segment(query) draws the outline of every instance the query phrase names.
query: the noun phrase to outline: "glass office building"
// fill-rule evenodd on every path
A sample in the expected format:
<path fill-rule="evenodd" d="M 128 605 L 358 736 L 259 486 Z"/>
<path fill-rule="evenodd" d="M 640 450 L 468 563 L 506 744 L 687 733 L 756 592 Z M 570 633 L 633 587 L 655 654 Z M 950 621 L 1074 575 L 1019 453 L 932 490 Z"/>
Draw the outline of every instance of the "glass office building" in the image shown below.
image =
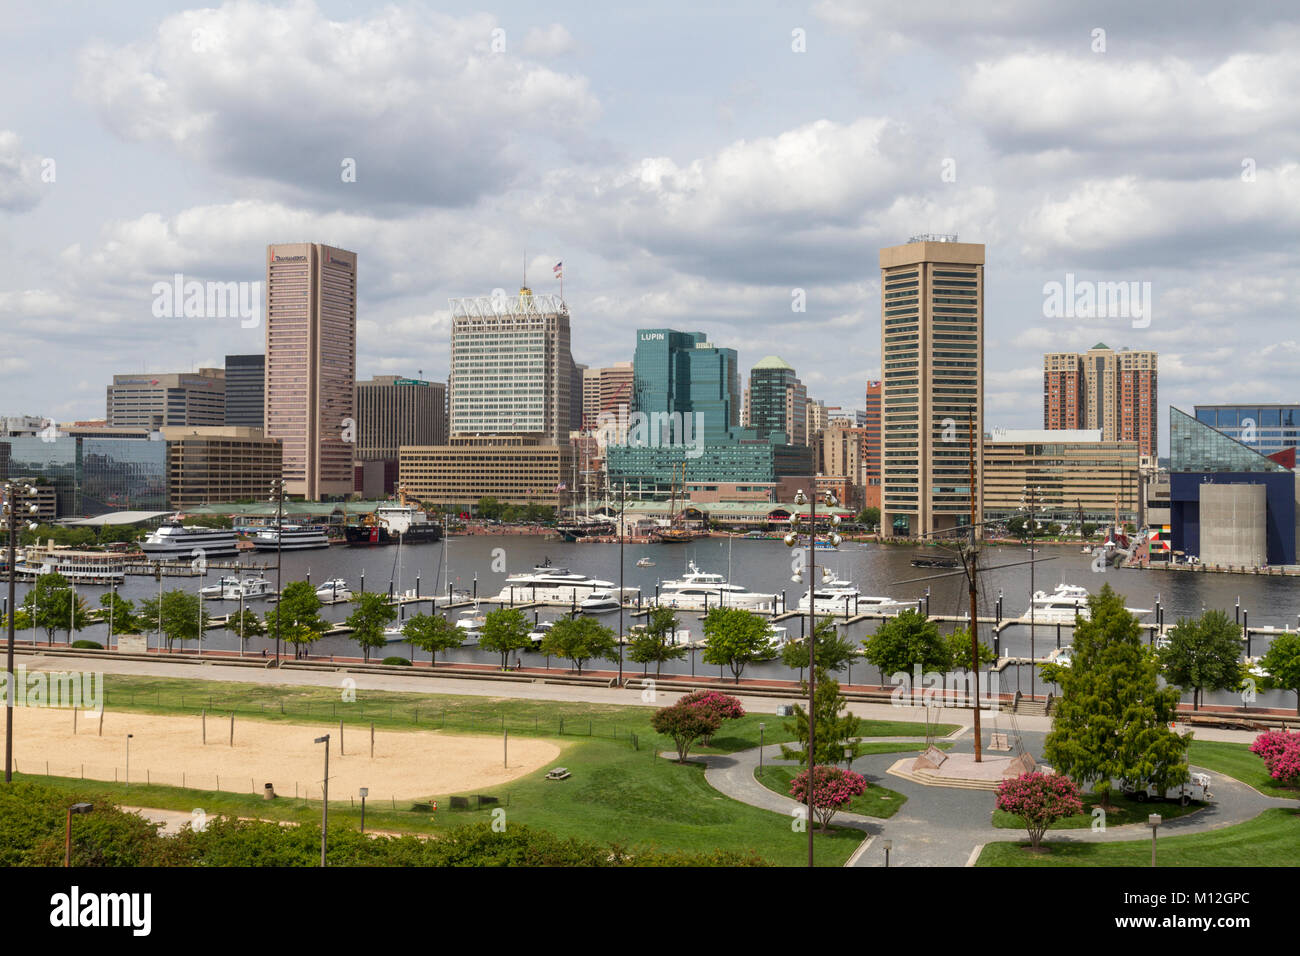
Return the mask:
<path fill-rule="evenodd" d="M 1264 455 L 1270 455 L 1300 445 L 1300 405 L 1294 404 L 1248 405 L 1196 405 L 1194 411 L 1196 420 L 1231 437 Z"/>
<path fill-rule="evenodd" d="M 44 478 L 54 486 L 58 518 L 92 516 L 119 510 L 164 510 L 168 509 L 167 480 L 167 441 L 142 438 L 103 438 L 61 435 L 51 441 L 38 437 L 12 437 L 0 441 L 0 460 L 6 464 L 4 478 Z"/>
<path fill-rule="evenodd" d="M 1195 419 L 1177 408 L 1170 406 L 1170 472 L 1235 473 L 1265 473 L 1288 472 L 1286 467 L 1265 457 L 1265 453 L 1240 440 L 1228 431 L 1206 421 L 1202 414 L 1203 408 L 1198 407 Z"/>

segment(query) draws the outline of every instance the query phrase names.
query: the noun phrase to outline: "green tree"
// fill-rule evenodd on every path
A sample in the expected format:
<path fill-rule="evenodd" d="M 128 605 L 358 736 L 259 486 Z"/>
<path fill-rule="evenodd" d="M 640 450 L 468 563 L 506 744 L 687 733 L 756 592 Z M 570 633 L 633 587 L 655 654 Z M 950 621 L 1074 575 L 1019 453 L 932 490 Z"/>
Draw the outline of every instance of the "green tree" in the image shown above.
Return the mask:
<path fill-rule="evenodd" d="M 857 522 L 873 530 L 879 528 L 881 513 L 879 508 L 874 506 L 864 508 L 857 517 Z"/>
<path fill-rule="evenodd" d="M 102 619 L 106 625 L 111 624 L 112 634 L 135 634 L 148 627 L 147 623 L 139 619 L 136 614 L 134 603 L 113 591 L 101 595 L 99 603 L 103 609 Z"/>
<path fill-rule="evenodd" d="M 265 619 L 269 634 L 275 634 L 277 615 L 280 638 L 294 646 L 295 659 L 300 657 L 306 647 L 317 641 L 333 626 L 320 616 L 321 603 L 312 584 L 306 580 L 292 582 L 283 588 L 283 592 L 275 607 L 265 613 Z"/>
<path fill-rule="evenodd" d="M 662 662 L 669 660 L 681 659 L 687 655 L 687 647 L 673 643 L 679 623 L 673 608 L 666 606 L 654 606 L 650 610 L 646 625 L 631 632 L 628 644 L 628 658 L 634 662 L 646 664 L 652 662 L 656 664 L 656 677 L 660 677 Z"/>
<path fill-rule="evenodd" d="M 817 763 L 821 765 L 835 764 L 845 759 L 845 748 L 858 735 L 860 720 L 847 711 L 847 701 L 840 693 L 840 686 L 823 667 L 817 667 L 816 684 L 813 695 L 816 735 L 814 748 Z M 801 765 L 807 766 L 808 736 L 808 713 L 805 704 L 795 703 L 794 708 L 794 720 L 785 724 L 785 729 L 794 735 L 799 746 L 781 745 L 783 759 L 797 759 Z M 806 699 L 808 683 L 802 680 L 801 686 Z"/>
<path fill-rule="evenodd" d="M 651 718 L 651 725 L 655 731 L 672 739 L 679 755 L 678 762 L 684 763 L 694 743 L 701 738 L 708 737 L 717 732 L 721 724 L 721 718 L 715 713 L 707 709 L 689 706 L 678 703 L 655 711 Z"/>
<path fill-rule="evenodd" d="M 506 669 L 510 652 L 530 647 L 531 641 L 529 636 L 530 628 L 526 618 L 521 610 L 510 608 L 502 608 L 486 614 L 478 646 L 487 651 L 501 654 L 501 669 Z"/>
<path fill-rule="evenodd" d="M 266 632 L 266 626 L 263 620 L 253 609 L 245 607 L 242 611 L 235 612 L 230 615 L 224 629 L 238 636 L 242 647 L 249 638 L 263 636 Z"/>
<path fill-rule="evenodd" d="M 81 631 L 88 623 L 86 604 L 81 598 L 74 599 L 72 586 L 68 579 L 57 572 L 38 575 L 35 583 L 24 597 L 22 607 L 27 613 L 29 623 L 34 621 L 36 627 L 46 630 L 48 642 L 52 644 L 55 631 L 67 630 L 70 638 L 72 630 Z"/>
<path fill-rule="evenodd" d="M 365 592 L 356 597 L 354 609 L 344 622 L 353 629 L 352 639 L 363 649 L 363 660 L 368 663 L 371 648 L 379 648 L 385 645 L 385 627 L 397 618 L 398 612 L 396 607 L 388 603 L 386 594 L 374 592 Z"/>
<path fill-rule="evenodd" d="M 969 628 L 957 628 L 945 639 L 951 656 L 947 670 L 969 672 L 972 664 L 972 648 Z M 996 659 L 992 647 L 980 641 L 976 646 L 978 664 L 982 667 L 995 663 Z"/>
<path fill-rule="evenodd" d="M 1180 618 L 1168 636 L 1168 645 L 1157 652 L 1161 672 L 1167 681 L 1183 689 L 1191 688 L 1193 693 L 1193 709 L 1197 711 L 1204 690 L 1235 690 L 1240 687 L 1245 671 L 1240 659 L 1240 628 L 1220 610 L 1209 610 L 1197 619 Z"/>
<path fill-rule="evenodd" d="M 178 588 L 164 593 L 161 598 L 150 598 L 143 601 L 141 619 L 151 629 L 159 629 L 168 647 L 170 651 L 176 641 L 198 640 L 210 621 L 210 616 L 205 606 L 200 611 L 202 602 L 197 594 L 190 594 Z"/>
<path fill-rule="evenodd" d="M 900 672 L 911 676 L 918 665 L 922 673 L 934 671 L 945 672 L 949 670 L 952 658 L 951 649 L 939 632 L 938 625 L 916 610 L 907 610 L 882 623 L 877 632 L 863 641 L 866 659 L 881 672 L 885 679 Z"/>
<path fill-rule="evenodd" d="M 557 621 L 547 632 L 541 643 L 541 653 L 572 661 L 580 676 L 585 661 L 596 658 L 615 661 L 618 656 L 618 646 L 616 636 L 613 630 L 588 617 L 580 617 Z"/>
<path fill-rule="evenodd" d="M 436 665 L 436 656 L 438 652 L 461 646 L 464 640 L 463 630 L 441 615 L 420 613 L 407 620 L 403 627 L 403 635 L 413 645 L 430 653 L 434 667 Z"/>
<path fill-rule="evenodd" d="M 1297 714 L 1300 715 L 1300 635 L 1288 633 L 1276 636 L 1271 643 L 1267 652 L 1261 658 L 1259 664 L 1268 675 L 1262 683 L 1265 688 L 1288 690 L 1297 693 Z"/>
<path fill-rule="evenodd" d="M 1089 597 L 1090 619 L 1076 623 L 1072 667 L 1060 669 L 1062 692 L 1044 749 L 1045 760 L 1077 782 L 1093 781 L 1107 807 L 1112 780 L 1134 786 L 1154 785 L 1161 791 L 1189 779 L 1185 757 L 1191 735 L 1181 736 L 1168 728 L 1175 717 L 1180 694 L 1175 687 L 1159 688 L 1157 657 L 1143 644 L 1140 624 L 1125 608 L 1123 599 L 1107 584 L 1099 594 Z"/>
<path fill-rule="evenodd" d="M 819 620 L 815 628 L 817 665 L 829 672 L 836 672 L 844 669 L 858 654 L 860 644 L 842 636 L 830 615 Z M 800 671 L 801 681 L 803 676 L 802 671 L 809 666 L 808 643 L 804 638 L 787 641 L 779 656 L 786 667 Z"/>
<path fill-rule="evenodd" d="M 769 623 L 756 613 L 738 608 L 715 607 L 709 611 L 704 620 L 705 647 L 701 659 L 706 663 L 730 667 L 737 685 L 746 665 L 755 660 L 764 659 L 772 655 L 772 632 Z"/>
<path fill-rule="evenodd" d="M 481 497 L 477 504 L 476 511 L 477 517 L 487 520 L 501 520 L 504 512 L 506 508 L 494 497 Z"/>

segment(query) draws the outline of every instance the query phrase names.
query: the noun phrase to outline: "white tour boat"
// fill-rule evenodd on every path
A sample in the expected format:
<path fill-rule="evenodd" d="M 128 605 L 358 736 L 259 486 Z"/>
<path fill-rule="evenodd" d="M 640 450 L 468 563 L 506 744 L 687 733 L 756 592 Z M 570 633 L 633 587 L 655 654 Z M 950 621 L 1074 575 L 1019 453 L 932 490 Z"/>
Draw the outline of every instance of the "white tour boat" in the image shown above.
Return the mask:
<path fill-rule="evenodd" d="M 122 552 L 110 552 L 88 551 L 52 546 L 29 546 L 21 559 L 15 562 L 15 571 L 19 574 L 39 575 L 57 573 L 74 583 L 111 585 L 123 583 L 125 578 L 126 554 Z"/>
<path fill-rule="evenodd" d="M 254 536 L 253 541 L 255 549 L 263 551 L 286 550 L 303 550 L 329 547 L 329 542 L 324 527 L 287 524 L 277 527 L 267 527 L 259 529 Z"/>
<path fill-rule="evenodd" d="M 206 558 L 237 555 L 236 534 L 233 529 L 217 529 L 183 524 L 179 517 L 173 517 L 149 534 L 141 546 L 146 555 L 152 560 L 175 559 L 202 556 Z"/>

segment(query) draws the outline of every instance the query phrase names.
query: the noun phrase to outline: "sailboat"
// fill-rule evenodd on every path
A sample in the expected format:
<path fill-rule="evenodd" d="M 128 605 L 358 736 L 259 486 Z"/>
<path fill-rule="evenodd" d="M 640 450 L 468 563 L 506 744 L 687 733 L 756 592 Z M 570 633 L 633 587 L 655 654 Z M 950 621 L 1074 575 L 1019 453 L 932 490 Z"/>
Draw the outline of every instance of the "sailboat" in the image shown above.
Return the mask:
<path fill-rule="evenodd" d="M 677 469 L 674 465 L 674 470 L 670 503 L 670 516 L 668 526 L 653 529 L 649 536 L 651 540 L 661 543 L 685 543 L 698 539 L 702 534 L 685 526 L 685 465 L 682 464 L 682 512 L 676 510 Z"/>

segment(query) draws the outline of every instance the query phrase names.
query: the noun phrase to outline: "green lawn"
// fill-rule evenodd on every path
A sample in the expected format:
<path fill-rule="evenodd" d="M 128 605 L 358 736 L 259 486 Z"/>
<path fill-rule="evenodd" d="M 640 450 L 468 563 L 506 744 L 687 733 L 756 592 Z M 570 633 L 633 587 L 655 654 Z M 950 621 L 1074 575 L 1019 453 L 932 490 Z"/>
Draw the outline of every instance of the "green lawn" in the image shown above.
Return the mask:
<path fill-rule="evenodd" d="M 1189 760 L 1191 764 L 1234 778 L 1269 796 L 1300 799 L 1300 788 L 1279 786 L 1269 775 L 1262 758 L 1250 752 L 1248 744 L 1192 740 L 1189 750 Z"/>
<path fill-rule="evenodd" d="M 1296 848 L 1300 843 L 1300 812 L 1276 807 L 1247 822 L 1203 833 L 1178 836 L 1157 836 L 1157 862 L 1158 866 L 1253 867 L 1300 865 Z M 1150 865 L 1151 842 L 1148 838 L 1116 843 L 1063 844 L 1045 840 L 1049 853 L 1033 853 L 1020 848 L 1028 842 L 999 842 L 984 846 L 976 866 L 1068 866 L 1146 867 Z"/>
<path fill-rule="evenodd" d="M 870 784 L 864 793 L 854 798 L 845 811 L 880 818 L 888 818 L 898 811 L 908 798 L 904 795 L 875 784 Z M 768 765 L 755 769 L 755 778 L 766 788 L 783 796 L 789 796 L 790 784 L 801 768 L 791 765 Z M 904 748 L 898 747 L 895 751 L 885 750 L 872 751 L 878 753 L 903 752 Z"/>
<path fill-rule="evenodd" d="M 1112 807 L 1107 811 L 1106 822 L 1108 827 L 1146 821 L 1150 813 L 1157 812 L 1166 820 L 1192 813 L 1204 807 L 1203 803 L 1193 802 L 1186 807 L 1172 801 L 1139 801 L 1112 791 L 1111 799 Z M 1082 813 L 1059 819 L 1050 826 L 1049 830 L 1074 829 L 1086 829 L 1092 826 L 1092 809 L 1101 804 L 1099 795 L 1086 793 L 1082 795 L 1084 809 Z M 1012 829 L 1025 829 L 1021 818 L 1001 810 L 994 809 L 992 820 L 994 827 Z"/>

